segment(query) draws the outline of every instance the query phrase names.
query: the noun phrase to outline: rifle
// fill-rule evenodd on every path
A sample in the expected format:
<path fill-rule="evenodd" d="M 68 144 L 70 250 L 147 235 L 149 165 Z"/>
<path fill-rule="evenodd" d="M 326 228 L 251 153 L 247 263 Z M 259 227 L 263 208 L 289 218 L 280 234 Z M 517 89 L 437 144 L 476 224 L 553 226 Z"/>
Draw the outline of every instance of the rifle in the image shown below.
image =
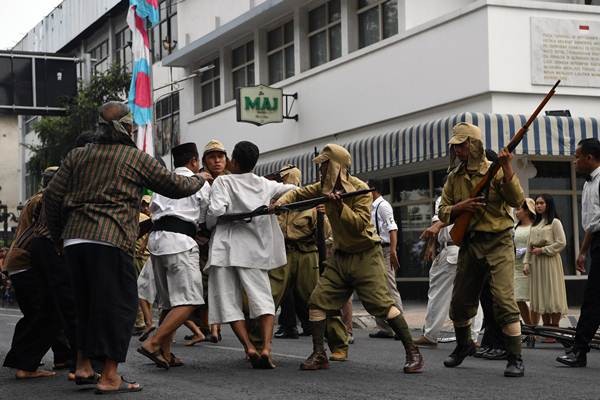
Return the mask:
<path fill-rule="evenodd" d="M 318 259 L 320 275 L 324 271 L 327 254 L 326 241 L 324 229 L 324 213 L 317 210 L 317 216 L 316 233 L 315 231 L 316 239 L 316 243 L 318 251 Z M 316 172 L 316 176 L 318 177 L 320 172 L 319 165 L 315 164 Z M 314 149 L 314 156 L 317 157 L 318 153 L 317 146 Z"/>
<path fill-rule="evenodd" d="M 251 222 L 254 217 L 273 214 L 278 214 L 282 212 L 295 211 L 301 211 L 313 208 L 320 204 L 324 204 L 329 200 L 329 196 L 321 196 L 310 199 L 296 202 L 283 205 L 271 211 L 267 205 L 260 206 L 250 212 L 226 214 L 217 218 L 219 223 L 238 221 L 241 220 L 247 223 Z M 341 199 L 367 194 L 371 192 L 375 189 L 364 189 L 340 194 Z"/>
<path fill-rule="evenodd" d="M 297 167 L 294 165 L 290 165 L 280 170 L 277 170 L 269 173 L 263 176 L 264 178 L 278 182 L 282 182 L 282 178 L 281 173 L 288 170 L 292 169 Z"/>
<path fill-rule="evenodd" d="M 555 90 L 561 81 L 558 80 L 532 114 L 527 121 L 512 138 L 506 147 L 509 152 L 513 152 L 517 145 L 520 143 L 530 126 L 535 120 L 546 104 L 551 98 L 555 94 Z M 450 235 L 454 243 L 459 246 L 463 243 L 464 237 L 474 214 L 473 212 L 463 212 L 456 217 L 454 221 L 454 225 L 450 232 Z M 498 160 L 494 160 L 490 166 L 486 174 L 479 183 L 473 190 L 470 195 L 471 198 L 488 196 L 491 183 L 496 174 L 501 167 Z"/>

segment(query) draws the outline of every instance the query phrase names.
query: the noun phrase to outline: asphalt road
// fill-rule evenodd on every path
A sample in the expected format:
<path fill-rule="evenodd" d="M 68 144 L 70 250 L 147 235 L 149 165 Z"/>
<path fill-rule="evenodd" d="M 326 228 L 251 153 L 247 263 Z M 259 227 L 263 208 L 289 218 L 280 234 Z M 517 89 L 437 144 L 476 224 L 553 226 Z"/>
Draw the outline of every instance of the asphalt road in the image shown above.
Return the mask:
<path fill-rule="evenodd" d="M 453 369 L 443 368 L 442 361 L 453 348 L 453 343 L 441 344 L 436 349 L 422 349 L 426 363 L 426 372 L 419 375 L 406 375 L 401 372 L 404 355 L 400 342 L 386 339 L 369 339 L 365 330 L 355 330 L 356 343 L 350 347 L 350 361 L 332 364 L 329 370 L 311 372 L 298 370 L 299 363 L 311 352 L 311 338 L 295 340 L 274 339 L 274 357 L 278 369 L 268 371 L 251 369 L 245 360 L 240 346 L 229 328 L 224 327 L 222 343 L 216 344 L 200 344 L 190 349 L 182 345 L 185 328 L 179 330 L 174 352 L 186 362 L 185 366 L 167 371 L 156 368 L 134 350 L 139 342 L 133 337 L 128 362 L 120 368 L 123 375 L 136 380 L 145 387 L 139 394 L 119 395 L 121 399 L 164 399 L 173 400 L 196 399 L 287 399 L 472 399 L 600 399 L 600 351 L 593 351 L 588 358 L 588 369 L 572 369 L 559 366 L 553 359 L 563 351 L 560 345 L 540 345 L 535 349 L 524 349 L 526 377 L 519 379 L 502 377 L 505 361 L 488 361 L 470 358 L 460 367 Z M 66 380 L 66 372 L 61 371 L 57 377 L 32 381 L 16 381 L 12 370 L 0 367 L 0 399 L 82 399 L 96 397 L 91 389 L 82 390 Z M 0 360 L 6 355 L 19 312 L 0 308 Z M 51 353 L 44 360 L 47 366 L 52 366 Z"/>

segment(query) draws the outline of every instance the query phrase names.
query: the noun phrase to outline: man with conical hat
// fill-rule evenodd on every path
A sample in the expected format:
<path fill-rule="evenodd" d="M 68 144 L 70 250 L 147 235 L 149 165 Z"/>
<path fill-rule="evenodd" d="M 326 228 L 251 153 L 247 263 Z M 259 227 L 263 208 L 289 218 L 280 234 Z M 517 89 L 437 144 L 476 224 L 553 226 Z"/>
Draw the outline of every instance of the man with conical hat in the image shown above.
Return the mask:
<path fill-rule="evenodd" d="M 475 354 L 476 348 L 470 334 L 470 321 L 476 315 L 482 286 L 486 277 L 490 275 L 490 286 L 495 308 L 495 318 L 502 329 L 509 361 L 503 374 L 508 377 L 520 377 L 524 375 L 524 368 L 521 356 L 521 334 L 518 308 L 514 298 L 514 269 L 515 255 L 512 233 L 513 223 L 510 207 L 520 207 L 524 200 L 523 190 L 511 165 L 512 155 L 506 148 L 500 151 L 498 158 L 501 168 L 492 179 L 487 197 L 470 198 L 470 193 L 489 170 L 491 162 L 486 159 L 480 127 L 462 122 L 453 127 L 453 134 L 449 141 L 451 158 L 451 171 L 444 186 L 438 216 L 443 223 L 450 224 L 464 212 L 474 213 L 467 231 L 464 242 L 459 251 L 457 269 L 450 309 L 450 317 L 453 321 L 457 342 L 456 348 L 444 362 L 445 367 L 455 367 L 461 364 L 465 357 Z"/>
<path fill-rule="evenodd" d="M 320 164 L 321 178 L 320 182 L 292 191 L 282 196 L 275 204 L 280 205 L 326 195 L 330 200 L 325 204 L 326 214 L 331 225 L 334 239 L 334 255 L 330 259 L 309 300 L 309 318 L 312 324 L 313 352 L 299 367 L 304 370 L 314 370 L 328 368 L 329 364 L 324 346 L 324 336 L 327 314 L 338 313 L 354 290 L 368 312 L 377 317 L 385 318 L 399 339 L 403 342 L 406 353 L 404 373 L 417 373 L 423 370 L 423 359 L 418 349 L 413 343 L 406 321 L 390 295 L 387 287 L 383 255 L 379 238 L 371 221 L 372 195 L 367 194 L 341 199 L 340 194 L 369 188 L 367 184 L 359 179 L 350 175 L 348 170 L 351 164 L 351 157 L 346 149 L 336 144 L 327 144 L 313 162 Z"/>

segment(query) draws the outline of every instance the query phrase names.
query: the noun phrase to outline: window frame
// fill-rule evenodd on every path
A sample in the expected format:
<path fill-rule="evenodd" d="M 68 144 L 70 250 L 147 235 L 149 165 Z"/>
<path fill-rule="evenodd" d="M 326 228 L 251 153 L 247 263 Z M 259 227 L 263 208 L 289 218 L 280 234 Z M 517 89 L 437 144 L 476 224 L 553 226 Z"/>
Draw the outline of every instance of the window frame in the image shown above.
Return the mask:
<path fill-rule="evenodd" d="M 361 49 L 372 45 L 383 40 L 398 34 L 399 32 L 399 24 L 397 20 L 396 25 L 397 29 L 396 33 L 387 37 L 384 37 L 384 20 L 383 5 L 388 2 L 395 1 L 396 3 L 396 7 L 398 7 L 398 0 L 379 0 L 375 3 L 359 8 L 359 1 L 361 0 L 356 0 L 356 17 L 358 41 L 358 48 Z M 360 39 L 360 15 L 365 13 L 375 8 L 379 9 L 378 10 L 378 40 L 372 43 L 361 46 Z"/>
<path fill-rule="evenodd" d="M 132 38 L 132 33 L 128 26 L 123 28 L 123 29 L 115 33 L 115 48 L 113 53 L 114 55 L 114 63 L 116 63 L 127 71 L 132 71 L 133 65 L 133 56 L 131 44 Z M 125 62 L 126 58 L 127 60 L 126 52 L 129 52 L 130 56 L 130 62 Z M 118 43 L 122 44 L 118 47 L 116 46 Z"/>
<path fill-rule="evenodd" d="M 155 118 L 155 128 L 157 131 L 157 138 L 161 141 L 162 151 L 156 153 L 160 156 L 163 156 L 169 153 L 174 146 L 178 143 L 180 138 L 178 137 L 178 140 L 174 140 L 174 131 L 176 126 L 173 121 L 174 117 L 177 116 L 178 125 L 180 125 L 180 104 L 179 91 L 178 91 L 155 102 L 154 106 Z M 171 136 L 168 148 L 165 148 L 164 136 L 164 132 L 162 129 L 163 121 L 170 121 L 171 131 Z M 165 113 L 162 112 L 162 108 L 164 103 L 168 104 L 169 112 Z M 173 109 L 174 99 L 177 98 L 176 105 L 177 103 L 177 108 Z M 180 136 L 180 127 L 177 125 L 177 137 Z M 161 111 L 159 116 L 159 110 Z M 161 128 L 159 131 L 159 125 Z M 156 142 L 155 147 L 156 149 Z"/>
<path fill-rule="evenodd" d="M 310 20 L 310 13 L 319 8 L 325 6 L 326 23 L 324 26 L 312 31 L 309 31 L 306 36 L 307 40 L 309 61 L 310 68 L 314 68 L 327 63 L 342 56 L 341 51 L 339 56 L 335 58 L 331 58 L 331 46 L 330 33 L 331 29 L 339 25 L 341 30 L 342 20 L 342 14 L 341 10 L 343 6 L 341 0 L 340 1 L 340 15 L 339 19 L 332 22 L 329 21 L 330 13 L 330 4 L 332 0 L 328 0 L 309 10 L 307 14 L 308 19 Z M 327 60 L 321 64 L 313 65 L 311 59 L 312 50 L 310 44 L 311 37 L 316 36 L 325 31 Z M 342 35 L 340 35 L 340 47 L 342 47 Z M 310 27 L 306 28 L 310 30 Z"/>
<path fill-rule="evenodd" d="M 244 70 L 245 86 L 249 86 L 248 79 L 248 67 L 252 66 L 254 70 L 254 73 L 252 85 L 256 85 L 256 67 L 257 59 L 255 55 L 256 51 L 256 41 L 252 38 L 236 46 L 230 48 L 231 65 L 230 72 L 229 76 L 231 80 L 232 98 L 235 99 L 237 87 L 236 89 L 234 82 L 234 74 L 240 70 Z M 233 55 L 236 50 L 244 46 L 245 58 L 244 62 L 239 65 L 235 66 L 233 64 Z M 252 42 L 252 59 L 248 60 L 247 46 Z"/>
<path fill-rule="evenodd" d="M 293 72 L 291 76 L 286 76 L 287 66 L 285 53 L 288 48 L 294 49 L 295 42 L 294 37 L 294 20 L 290 19 L 276 27 L 267 31 L 266 50 L 266 63 L 268 71 L 267 76 L 270 85 L 292 77 L 296 75 L 295 66 L 295 56 L 294 54 L 293 66 Z M 281 53 L 282 61 L 282 79 L 277 81 L 271 81 L 270 76 L 271 72 L 270 65 L 270 60 L 272 56 L 277 55 L 277 53 Z M 268 48 L 268 40 L 269 34 L 281 29 L 282 41 L 281 45 L 270 50 Z M 290 42 L 285 42 L 285 27 L 291 23 L 292 25 L 292 37 Z"/>
<path fill-rule="evenodd" d="M 214 65 L 214 69 L 209 70 L 214 72 L 210 78 L 203 80 L 203 75 L 207 73 L 208 71 L 200 73 L 196 79 L 196 83 L 198 87 L 197 95 L 199 96 L 200 106 L 194 110 L 200 110 L 194 114 L 199 114 L 210 110 L 221 105 L 221 89 L 220 85 L 221 81 L 220 68 L 220 60 L 218 56 L 207 62 L 206 62 L 201 65 L 200 69 L 210 65 Z M 212 106 L 205 109 L 203 104 L 202 89 L 209 85 L 213 88 L 211 90 L 213 103 Z M 218 96 L 215 90 L 215 85 L 219 87 Z"/>
<path fill-rule="evenodd" d="M 153 63 L 159 62 L 165 57 L 173 52 L 177 46 L 177 36 L 178 32 L 172 32 L 173 20 L 177 20 L 177 0 L 159 0 L 159 21 L 151 30 L 151 43 L 150 47 L 152 55 L 152 59 Z M 163 23 L 166 23 L 167 36 L 174 45 L 172 49 L 164 49 L 162 43 L 163 32 L 162 31 Z M 159 49 L 159 54 L 157 55 L 155 50 Z M 159 42 L 157 47 L 156 39 Z M 174 25 L 178 26 L 177 21 Z"/>
<path fill-rule="evenodd" d="M 92 71 L 94 75 L 95 74 L 106 72 L 111 67 L 108 63 L 109 53 L 109 40 L 107 37 L 98 44 L 89 50 L 90 56 L 93 61 Z M 105 47 L 105 51 L 103 54 L 102 48 Z M 101 54 L 97 55 L 98 50 Z"/>

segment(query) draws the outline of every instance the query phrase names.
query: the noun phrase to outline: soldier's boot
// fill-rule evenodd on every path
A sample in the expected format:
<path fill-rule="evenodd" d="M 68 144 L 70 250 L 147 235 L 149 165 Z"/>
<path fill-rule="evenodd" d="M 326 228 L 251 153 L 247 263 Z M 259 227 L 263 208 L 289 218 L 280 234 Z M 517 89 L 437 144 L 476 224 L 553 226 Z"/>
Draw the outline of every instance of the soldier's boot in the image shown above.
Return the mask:
<path fill-rule="evenodd" d="M 311 321 L 311 325 L 313 344 L 313 352 L 300 366 L 300 370 L 316 370 L 329 368 L 329 363 L 324 346 L 324 336 L 326 328 L 326 320 L 322 320 L 318 321 Z"/>
<path fill-rule="evenodd" d="M 508 358 L 507 365 L 504 372 L 504 377 L 523 377 L 525 370 L 521 355 L 521 336 L 512 336 L 504 335 L 505 344 L 506 350 L 508 354 Z"/>
<path fill-rule="evenodd" d="M 404 346 L 406 354 L 406 358 L 403 370 L 406 374 L 415 373 L 419 373 L 423 371 L 424 361 L 422 356 L 418 348 L 413 342 L 408 326 L 402 314 L 387 320 L 388 324 L 393 330 L 397 338 L 401 340 Z"/>
<path fill-rule="evenodd" d="M 457 344 L 453 351 L 446 359 L 443 363 L 445 367 L 453 368 L 461 364 L 466 357 L 474 355 L 476 351 L 476 346 L 471 337 L 470 325 L 462 327 L 454 327 Z"/>

